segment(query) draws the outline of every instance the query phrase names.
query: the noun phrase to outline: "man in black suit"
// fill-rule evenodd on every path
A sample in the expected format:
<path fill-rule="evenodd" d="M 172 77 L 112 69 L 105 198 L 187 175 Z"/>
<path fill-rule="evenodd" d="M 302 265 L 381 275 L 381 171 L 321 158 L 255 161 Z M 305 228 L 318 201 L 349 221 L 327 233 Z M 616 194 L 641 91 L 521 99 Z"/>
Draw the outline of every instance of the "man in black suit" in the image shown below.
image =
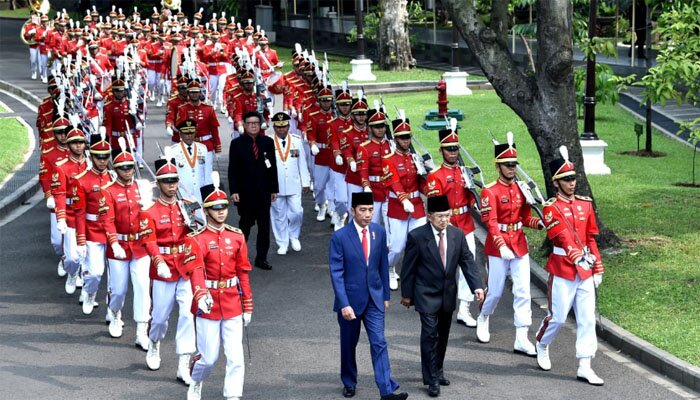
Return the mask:
<path fill-rule="evenodd" d="M 271 202 L 275 201 L 278 193 L 278 182 L 274 143 L 271 138 L 259 135 L 261 127 L 261 120 L 258 112 L 248 112 L 243 117 L 245 134 L 233 140 L 230 145 L 228 174 L 231 197 L 237 206 L 240 218 L 239 225 L 247 241 L 251 227 L 257 223 L 258 227 L 256 246 L 256 255 L 254 265 L 265 270 L 269 270 L 273 267 L 267 262 L 267 255 L 270 243 L 270 214 Z"/>
<path fill-rule="evenodd" d="M 421 337 L 420 342 L 423 383 L 428 386 L 428 396 L 437 397 L 440 393 L 440 386 L 446 386 L 451 383 L 444 376 L 443 365 L 453 313 L 456 307 L 457 291 L 457 266 L 461 268 L 469 286 L 477 299 L 483 302 L 484 294 L 480 274 L 462 231 L 449 224 L 451 210 L 446 196 L 442 195 L 428 198 L 428 217 L 429 223 L 411 231 L 408 236 L 401 275 L 402 304 L 407 307 L 414 305 L 421 318 Z"/>

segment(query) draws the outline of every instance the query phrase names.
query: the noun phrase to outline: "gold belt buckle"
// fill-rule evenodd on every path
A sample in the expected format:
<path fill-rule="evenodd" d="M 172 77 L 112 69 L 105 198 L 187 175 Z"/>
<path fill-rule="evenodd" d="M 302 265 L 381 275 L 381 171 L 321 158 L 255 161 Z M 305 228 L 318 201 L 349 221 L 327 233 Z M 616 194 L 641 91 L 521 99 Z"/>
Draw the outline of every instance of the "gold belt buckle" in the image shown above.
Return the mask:
<path fill-rule="evenodd" d="M 225 288 L 226 288 L 227 282 L 228 281 L 222 280 L 218 282 L 218 286 L 220 289 Z"/>
<path fill-rule="evenodd" d="M 133 234 L 128 234 L 127 236 L 127 240 L 130 241 L 134 241 L 135 239 L 135 235 Z"/>
<path fill-rule="evenodd" d="M 177 254 L 178 252 L 178 247 L 176 246 L 172 246 L 170 250 L 171 254 Z"/>

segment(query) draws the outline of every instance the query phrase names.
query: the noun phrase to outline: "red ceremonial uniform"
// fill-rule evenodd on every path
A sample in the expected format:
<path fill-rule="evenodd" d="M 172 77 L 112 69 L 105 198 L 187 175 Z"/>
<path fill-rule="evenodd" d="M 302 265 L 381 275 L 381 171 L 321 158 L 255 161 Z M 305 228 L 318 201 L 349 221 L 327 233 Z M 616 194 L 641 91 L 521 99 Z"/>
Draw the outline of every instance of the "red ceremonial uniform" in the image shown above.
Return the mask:
<path fill-rule="evenodd" d="M 391 154 L 391 148 L 387 139 L 380 141 L 373 139 L 364 142 L 358 147 L 356 160 L 358 169 L 361 179 L 362 186 L 371 188 L 373 196 L 374 202 L 384 202 L 387 198 L 387 189 L 382 181 L 383 171 L 383 167 L 382 163 L 383 157 Z"/>
<path fill-rule="evenodd" d="M 450 220 L 451 224 L 461 229 L 466 234 L 472 233 L 475 229 L 473 220 L 468 210 L 474 207 L 476 200 L 473 194 L 465 188 L 464 180 L 459 166 L 448 166 L 444 164 L 428 175 L 426 187 L 428 197 L 440 195 L 446 195 L 453 214 Z"/>
<path fill-rule="evenodd" d="M 174 128 L 176 125 L 176 116 L 178 108 L 184 104 L 186 104 L 188 100 L 186 97 L 181 97 L 178 93 L 178 95 L 172 97 L 166 102 L 166 107 L 165 124 L 167 128 L 169 126 Z M 173 131 L 173 135 L 171 139 L 174 143 L 180 142 L 179 132 Z"/>
<path fill-rule="evenodd" d="M 234 122 L 236 127 L 237 126 L 243 123 L 243 115 L 249 112 L 257 112 L 257 98 L 255 92 L 247 93 L 241 90 L 233 96 L 236 103 L 233 118 Z M 266 119 L 267 117 L 268 111 L 266 109 L 264 115 Z"/>
<path fill-rule="evenodd" d="M 126 253 L 126 260 L 136 259 L 147 255 L 145 248 L 141 240 L 141 232 L 147 228 L 148 221 L 140 218 L 140 196 L 137 186 L 133 181 L 127 185 L 116 180 L 104 186 L 101 192 L 105 199 L 105 213 L 102 220 L 108 244 L 107 257 L 115 260 L 111 245 L 118 242 Z"/>
<path fill-rule="evenodd" d="M 100 173 L 93 168 L 83 172 L 75 177 L 73 193 L 73 208 L 75 215 L 75 224 L 77 243 L 79 245 L 85 245 L 87 240 L 88 241 L 106 244 L 106 237 L 100 217 L 104 215 L 106 210 L 106 200 L 101 192 L 101 188 L 109 183 L 113 179 L 107 169 Z"/>
<path fill-rule="evenodd" d="M 23 38 L 30 44 L 27 45 L 31 48 L 36 48 L 40 45 L 37 40 L 37 34 L 39 33 L 40 25 L 36 24 L 33 22 L 28 22 L 24 27 L 22 34 Z"/>
<path fill-rule="evenodd" d="M 340 139 L 340 149 L 347 163 L 349 164 L 353 161 L 356 161 L 357 150 L 363 142 L 367 140 L 368 137 L 367 128 L 359 129 L 353 123 L 351 127 L 344 131 Z M 345 182 L 359 186 L 362 186 L 362 181 L 359 171 L 359 164 L 357 167 L 357 172 L 352 172 L 349 168 L 347 168 Z"/>
<path fill-rule="evenodd" d="M 329 123 L 333 118 L 332 111 L 324 111 L 319 108 L 317 110 L 308 114 L 306 133 L 309 145 L 316 144 L 319 149 L 319 153 L 315 156 L 314 161 L 315 164 L 321 166 L 329 166 L 334 163 L 333 158 L 333 153 L 328 144 L 328 135 Z"/>
<path fill-rule="evenodd" d="M 224 50 L 224 46 L 225 45 L 221 44 L 221 50 L 216 49 L 214 44 L 212 44 L 204 47 L 203 52 L 204 57 L 203 60 L 207 63 L 209 75 L 222 75 L 226 73 L 226 64 L 229 58 Z"/>
<path fill-rule="evenodd" d="M 528 242 L 522 228 L 526 226 L 533 229 L 538 229 L 540 218 L 532 216 L 531 207 L 526 201 L 517 183 L 507 183 L 500 179 L 485 186 L 481 194 L 481 210 L 482 220 L 486 226 L 488 233 L 485 244 L 484 252 L 488 256 L 501 257 L 499 250 L 502 246 L 507 246 L 518 258 L 528 254 Z"/>
<path fill-rule="evenodd" d="M 36 124 L 40 140 L 42 146 L 42 150 L 46 149 L 49 144 L 54 140 L 55 140 L 52 129 L 53 117 L 55 110 L 55 105 L 52 96 L 46 96 L 42 101 L 37 110 L 37 119 Z"/>
<path fill-rule="evenodd" d="M 188 236 L 185 246 L 185 264 L 190 276 L 194 298 L 191 312 L 196 313 L 198 300 L 207 293 L 207 288 L 217 281 L 216 288 L 210 286 L 208 290 L 213 300 L 213 307 L 210 313 L 198 315 L 199 317 L 213 320 L 230 319 L 240 315 L 244 312 L 253 313 L 253 301 L 249 276 L 249 272 L 252 268 L 248 259 L 247 248 L 244 236 L 239 229 L 226 225 L 220 231 L 210 226 Z M 243 293 L 243 300 L 239 296 L 238 285 L 227 287 L 227 281 L 237 278 Z"/>
<path fill-rule="evenodd" d="M 128 124 L 129 130 L 133 133 L 136 122 L 134 117 L 129 114 L 129 101 L 125 98 L 118 102 L 113 96 L 110 99 L 105 102 L 103 109 L 104 118 L 103 123 L 106 129 L 106 136 L 110 138 L 110 143 L 113 148 L 119 148 L 118 139 L 121 136 L 126 136 L 127 126 Z M 138 137 L 138 131 L 136 131 L 135 137 Z"/>
<path fill-rule="evenodd" d="M 168 204 L 159 198 L 153 205 L 142 211 L 139 220 L 148 220 L 148 227 L 141 232 L 148 254 L 152 260 L 149 274 L 151 279 L 172 282 L 178 281 L 181 276 L 185 279 L 189 279 L 185 272 L 184 265 L 185 253 L 185 240 L 190 231 L 186 225 L 179 205 L 175 202 Z M 168 278 L 163 278 L 157 275 L 157 264 L 164 262 L 169 266 L 172 277 Z"/>
<path fill-rule="evenodd" d="M 153 70 L 161 74 L 163 59 L 165 51 L 164 47 L 157 41 L 155 42 L 151 42 L 146 45 L 145 48 L 147 52 L 147 64 L 146 69 Z"/>
<path fill-rule="evenodd" d="M 206 145 L 208 151 L 214 151 L 219 154 L 222 151 L 221 142 L 218 130 L 219 124 L 214 108 L 210 105 L 201 103 L 197 105 L 187 102 L 179 107 L 177 110 L 176 125 L 188 119 L 197 121 L 196 140 Z"/>
<path fill-rule="evenodd" d="M 425 180 L 418 173 L 414 162 L 410 152 L 404 154 L 397 150 L 382 158 L 382 164 L 383 182 L 385 186 L 389 191 L 388 209 L 387 216 L 391 218 L 403 220 L 408 220 L 409 216 L 415 219 L 418 219 L 426 216 L 424 204 L 420 196 L 421 191 L 425 189 Z M 414 206 L 414 212 L 408 215 L 401 202 L 405 199 L 409 199 Z"/>
<path fill-rule="evenodd" d="M 54 171 L 58 162 L 68 157 L 70 151 L 65 147 L 59 147 L 55 141 L 54 145 L 42 151 L 42 154 L 40 158 L 39 176 L 39 180 L 45 198 L 53 197 L 51 185 L 53 180 L 58 178 L 57 172 Z"/>
<path fill-rule="evenodd" d="M 72 206 L 76 193 L 74 178 L 87 169 L 88 165 L 87 161 L 84 157 L 80 160 L 75 159 L 71 154 L 67 157 L 57 163 L 51 185 L 56 206 L 55 209 L 57 220 L 65 220 L 68 227 L 75 228 L 75 214 Z"/>
<path fill-rule="evenodd" d="M 328 130 L 327 134 L 328 138 L 328 143 L 331 149 L 333 161 L 330 166 L 333 171 L 340 173 L 345 174 L 347 169 L 347 164 L 345 161 L 345 157 L 342 157 L 341 146 L 341 142 L 345 135 L 344 132 L 352 127 L 353 123 L 351 117 L 340 115 L 328 122 Z M 336 164 L 334 159 L 337 155 L 341 155 L 343 162 L 340 166 Z"/>
<path fill-rule="evenodd" d="M 546 202 L 543 209 L 544 221 L 548 237 L 552 242 L 554 248 L 548 259 L 546 268 L 549 273 L 568 280 L 575 280 L 577 274 L 583 281 L 595 274 L 605 273 L 598 247 L 595 238 L 599 231 L 596 223 L 592 200 L 587 197 L 577 195 L 569 199 L 560 194 Z M 587 246 L 592 254 L 597 258 L 591 269 L 585 270 L 575 264 L 583 255 L 583 246 Z"/>

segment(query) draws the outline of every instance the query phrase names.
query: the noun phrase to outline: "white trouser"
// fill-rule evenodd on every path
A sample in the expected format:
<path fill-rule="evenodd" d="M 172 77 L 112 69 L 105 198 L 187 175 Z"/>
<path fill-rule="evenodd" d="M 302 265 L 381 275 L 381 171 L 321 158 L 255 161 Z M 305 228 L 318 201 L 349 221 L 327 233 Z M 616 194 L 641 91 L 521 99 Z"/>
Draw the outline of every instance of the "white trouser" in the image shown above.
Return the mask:
<path fill-rule="evenodd" d="M 209 92 L 211 97 L 210 100 L 213 105 L 216 105 L 220 103 L 219 99 L 218 98 L 219 91 L 218 90 L 219 84 L 219 80 L 220 76 L 218 75 L 212 75 L 214 74 L 210 75 L 209 86 Z"/>
<path fill-rule="evenodd" d="M 143 151 L 144 141 L 145 127 L 142 129 L 138 138 L 134 137 L 135 144 L 135 148 L 136 156 L 137 160 L 143 160 Z"/>
<path fill-rule="evenodd" d="M 62 62 L 61 58 L 54 58 L 52 63 L 51 70 L 55 69 L 60 70 L 60 69 L 62 66 Z M 54 57 L 56 57 L 56 54 L 54 54 Z"/>
<path fill-rule="evenodd" d="M 155 341 L 159 341 L 165 338 L 167 331 L 169 318 L 176 301 L 179 308 L 179 315 L 175 340 L 176 344 L 176 353 L 180 355 L 191 354 L 196 351 L 195 343 L 194 320 L 190 310 L 193 298 L 190 281 L 181 278 L 177 281 L 168 282 L 153 279 L 151 285 L 151 299 L 152 303 L 151 316 L 148 335 L 150 340 Z"/>
<path fill-rule="evenodd" d="M 317 196 L 316 189 L 316 185 L 315 178 L 313 175 L 315 164 L 315 156 L 312 155 L 308 141 L 304 139 L 302 143 L 304 150 L 305 154 L 309 156 L 306 157 L 308 171 L 312 171 L 312 180 L 314 180 L 313 184 L 314 190 L 314 196 Z M 305 132 L 300 131 L 300 136 L 305 137 Z"/>
<path fill-rule="evenodd" d="M 156 72 L 156 71 L 151 69 L 147 69 L 147 84 L 150 91 L 155 95 L 159 94 L 158 89 L 159 91 L 160 85 L 160 80 L 161 74 Z"/>
<path fill-rule="evenodd" d="M 45 78 L 49 77 L 48 76 L 47 66 L 48 60 L 48 55 L 46 54 L 39 54 L 39 71 L 41 76 Z"/>
<path fill-rule="evenodd" d="M 594 357 L 597 349 L 597 341 L 595 328 L 596 324 L 595 317 L 595 290 L 592 278 L 581 280 L 577 274 L 575 280 L 569 280 L 550 274 L 548 283 L 550 300 L 548 314 L 543 321 L 537 335 L 537 340 L 544 345 L 548 345 L 552 343 L 560 330 L 565 323 L 570 310 L 574 308 L 576 320 L 576 358 Z"/>
<path fill-rule="evenodd" d="M 50 213 L 50 236 L 51 244 L 53 248 L 56 255 L 62 258 L 64 254 L 63 245 L 63 236 L 57 229 L 57 219 L 55 213 Z"/>
<path fill-rule="evenodd" d="M 288 196 L 278 196 L 276 200 L 271 204 L 271 221 L 272 229 L 276 242 L 279 247 L 286 248 L 288 247 L 290 239 L 299 239 L 303 218 L 303 210 L 302 206 L 301 195 L 290 195 Z"/>
<path fill-rule="evenodd" d="M 513 260 L 507 261 L 499 257 L 492 256 L 488 256 L 487 292 L 481 310 L 481 315 L 490 315 L 494 313 L 500 299 L 502 295 L 507 275 L 510 273 L 512 281 L 514 320 L 515 327 L 529 327 L 532 322 L 532 318 L 530 288 L 530 272 L 529 255 L 526 254 L 522 257 L 514 258 Z"/>
<path fill-rule="evenodd" d="M 109 267 L 108 294 L 109 307 L 115 313 L 123 309 L 130 276 L 133 289 L 133 316 L 135 322 L 148 322 L 149 318 L 149 312 L 151 304 L 149 292 L 150 280 L 149 275 L 150 261 L 150 257 L 146 256 L 137 259 L 127 260 L 108 259 Z"/>
<path fill-rule="evenodd" d="M 332 194 L 328 192 L 332 190 L 330 183 L 330 167 L 326 166 L 316 165 L 314 163 L 313 169 L 314 189 L 315 199 L 315 203 L 319 205 L 323 204 Z"/>
<path fill-rule="evenodd" d="M 387 220 L 388 206 L 388 200 L 383 202 L 374 201 L 374 212 L 372 218 L 372 222 L 377 224 L 381 224 L 386 227 L 388 224 Z M 387 240 L 391 239 L 388 235 Z"/>
<path fill-rule="evenodd" d="M 82 260 L 79 256 L 77 250 L 77 241 L 75 228 L 68 227 L 65 234 L 63 236 L 63 251 L 65 256 L 64 261 L 64 270 L 70 275 L 75 275 L 79 270 Z"/>
<path fill-rule="evenodd" d="M 86 244 L 86 257 L 83 263 L 84 278 L 83 290 L 89 294 L 93 294 L 97 292 L 105 267 L 105 257 L 106 245 L 102 243 L 87 241 Z"/>
<path fill-rule="evenodd" d="M 172 92 L 172 80 L 167 77 L 169 76 L 163 76 L 163 91 L 164 89 L 163 96 L 164 96 L 166 101 L 171 96 Z"/>
<path fill-rule="evenodd" d="M 461 301 L 471 302 L 474 300 L 474 296 L 462 272 L 461 268 L 457 268 L 458 280 L 458 299 Z M 472 254 L 476 262 L 475 248 L 476 250 L 475 237 L 474 232 L 471 232 L 465 236 L 467 241 L 468 247 Z"/>
<path fill-rule="evenodd" d="M 351 208 L 352 200 L 352 194 L 355 193 L 359 192 L 363 192 L 363 190 L 362 186 L 355 185 L 347 182 L 344 183 L 346 183 L 347 193 L 347 208 L 349 209 Z M 375 213 L 377 212 L 375 209 Z"/>
<path fill-rule="evenodd" d="M 30 71 L 32 74 L 36 74 L 38 72 L 39 68 L 39 51 L 38 47 L 34 48 L 29 48 L 30 56 Z"/>
<path fill-rule="evenodd" d="M 245 372 L 245 368 L 242 339 L 243 335 L 243 326 L 242 315 L 230 319 L 218 320 L 211 320 L 199 317 L 195 318 L 198 355 L 192 369 L 191 374 L 192 379 L 198 382 L 206 380 L 209 376 L 219 356 L 219 351 L 222 341 L 226 358 L 226 370 L 223 393 L 224 397 L 242 397 Z"/>
<path fill-rule="evenodd" d="M 348 200 L 347 196 L 348 192 L 344 174 L 331 170 L 330 173 L 330 183 L 333 193 L 333 200 L 334 206 L 333 211 L 334 211 L 341 216 L 348 212 Z"/>
<path fill-rule="evenodd" d="M 425 224 L 427 220 L 425 216 L 417 219 L 410 216 L 407 220 L 404 220 L 388 217 L 387 232 L 389 252 L 388 256 L 389 266 L 394 267 L 396 266 L 405 248 L 408 233 L 412 230 Z"/>
<path fill-rule="evenodd" d="M 289 122 L 290 122 L 290 124 L 289 133 L 296 134 L 303 137 L 299 128 L 298 129 L 299 124 L 296 118 L 291 118 Z M 306 157 L 308 158 L 306 159 L 310 158 L 312 157 Z M 311 153 L 307 153 L 305 154 L 309 154 Z"/>

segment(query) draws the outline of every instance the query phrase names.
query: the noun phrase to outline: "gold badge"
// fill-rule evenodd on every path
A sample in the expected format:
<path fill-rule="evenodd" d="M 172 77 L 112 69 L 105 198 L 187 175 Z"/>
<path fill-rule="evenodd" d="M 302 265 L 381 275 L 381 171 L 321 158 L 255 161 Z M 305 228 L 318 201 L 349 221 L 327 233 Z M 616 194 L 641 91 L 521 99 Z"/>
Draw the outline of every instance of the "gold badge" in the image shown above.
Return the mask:
<path fill-rule="evenodd" d="M 482 200 L 482 207 L 487 207 L 489 203 L 489 198 L 487 197 L 483 197 Z"/>
<path fill-rule="evenodd" d="M 145 220 L 141 220 L 139 224 L 140 224 L 140 229 L 146 229 L 148 225 L 148 219 L 143 219 Z"/>
<path fill-rule="evenodd" d="M 553 217 L 553 215 L 551 211 L 546 214 L 545 215 L 545 220 L 547 223 L 551 222 L 551 221 Z"/>
<path fill-rule="evenodd" d="M 56 182 L 57 181 L 58 181 L 59 174 L 57 172 L 53 174 L 52 175 L 52 181 Z"/>
<path fill-rule="evenodd" d="M 385 165 L 383 168 L 383 173 L 386 174 L 389 172 L 389 165 Z"/>
<path fill-rule="evenodd" d="M 77 195 L 77 186 L 73 186 L 73 188 L 72 192 L 74 196 Z"/>
<path fill-rule="evenodd" d="M 99 206 L 101 207 L 105 205 L 106 203 L 106 199 L 103 195 L 103 197 L 100 197 L 99 202 Z"/>
<path fill-rule="evenodd" d="M 428 182 L 428 188 L 432 190 L 433 189 L 434 189 L 436 185 L 436 181 L 432 180 L 431 180 L 429 181 Z"/>
<path fill-rule="evenodd" d="M 192 245 L 186 245 L 184 248 L 185 255 L 189 255 L 191 252 Z"/>

